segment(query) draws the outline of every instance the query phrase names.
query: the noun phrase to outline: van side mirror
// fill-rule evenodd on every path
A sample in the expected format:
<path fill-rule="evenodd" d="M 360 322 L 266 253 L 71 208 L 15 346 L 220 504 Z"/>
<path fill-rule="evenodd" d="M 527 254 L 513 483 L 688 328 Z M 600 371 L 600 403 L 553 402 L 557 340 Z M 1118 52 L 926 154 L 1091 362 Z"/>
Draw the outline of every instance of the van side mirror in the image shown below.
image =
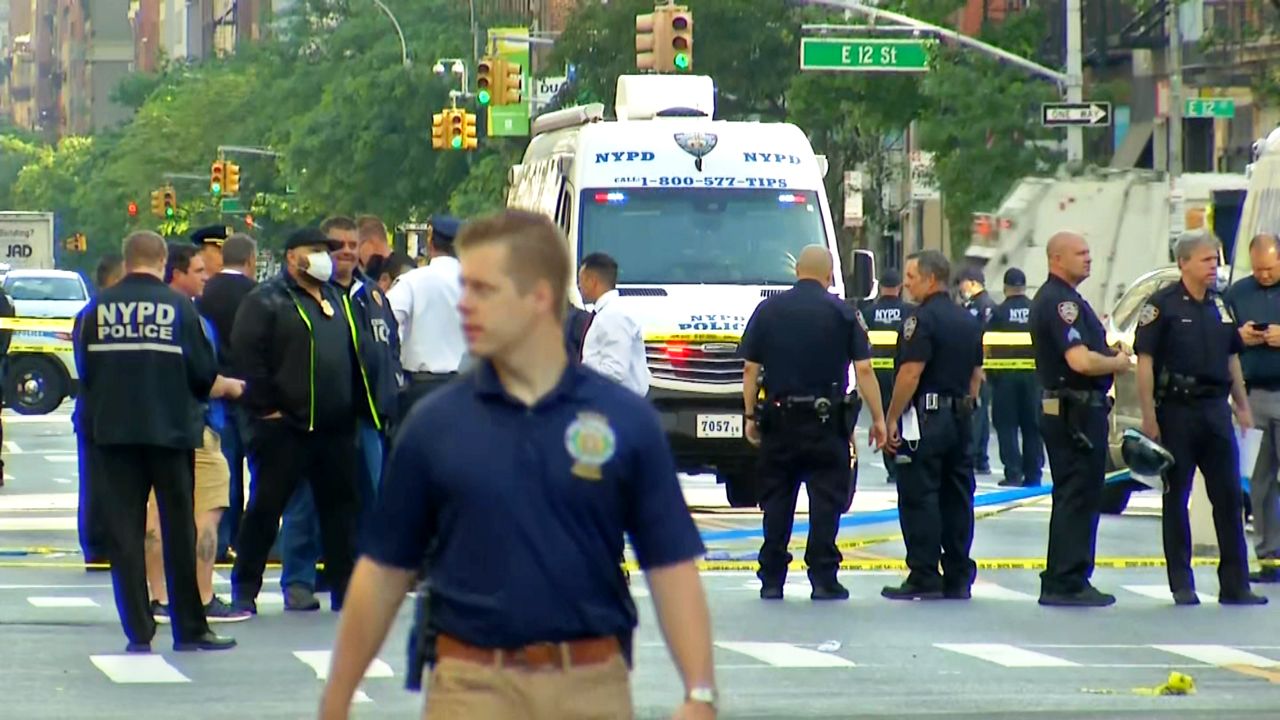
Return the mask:
<path fill-rule="evenodd" d="M 878 291 L 877 285 L 874 254 L 866 250 L 854 250 L 852 257 L 852 267 L 847 279 L 845 287 L 846 299 L 853 300 L 869 300 L 874 298 Z"/>

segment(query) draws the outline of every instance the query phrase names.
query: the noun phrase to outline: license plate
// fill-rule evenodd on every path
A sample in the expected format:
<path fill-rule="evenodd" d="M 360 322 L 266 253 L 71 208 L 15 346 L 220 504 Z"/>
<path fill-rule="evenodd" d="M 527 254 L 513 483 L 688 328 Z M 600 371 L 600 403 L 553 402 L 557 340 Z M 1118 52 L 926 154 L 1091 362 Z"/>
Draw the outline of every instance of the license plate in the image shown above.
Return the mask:
<path fill-rule="evenodd" d="M 740 438 L 744 436 L 743 415 L 697 415 L 696 436 L 700 438 Z"/>

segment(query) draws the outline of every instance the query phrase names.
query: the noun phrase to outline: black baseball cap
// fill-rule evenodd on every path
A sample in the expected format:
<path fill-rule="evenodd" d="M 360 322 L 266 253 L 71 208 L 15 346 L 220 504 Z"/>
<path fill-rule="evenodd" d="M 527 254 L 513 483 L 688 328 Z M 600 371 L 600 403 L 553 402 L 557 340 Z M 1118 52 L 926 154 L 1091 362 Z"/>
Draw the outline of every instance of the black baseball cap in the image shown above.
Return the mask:
<path fill-rule="evenodd" d="M 897 269 L 891 268 L 887 268 L 880 273 L 879 284 L 884 287 L 897 287 L 902 285 L 902 278 L 900 273 Z"/>
<path fill-rule="evenodd" d="M 320 245 L 326 247 L 332 252 L 342 248 L 342 243 L 328 238 L 326 234 L 313 227 L 307 227 L 295 231 L 288 236 L 285 245 L 285 251 L 299 247 Z"/>
<path fill-rule="evenodd" d="M 1026 287 L 1026 277 L 1024 272 L 1017 268 L 1009 268 L 1004 275 L 1003 279 L 1005 287 L 1021 288 Z"/>

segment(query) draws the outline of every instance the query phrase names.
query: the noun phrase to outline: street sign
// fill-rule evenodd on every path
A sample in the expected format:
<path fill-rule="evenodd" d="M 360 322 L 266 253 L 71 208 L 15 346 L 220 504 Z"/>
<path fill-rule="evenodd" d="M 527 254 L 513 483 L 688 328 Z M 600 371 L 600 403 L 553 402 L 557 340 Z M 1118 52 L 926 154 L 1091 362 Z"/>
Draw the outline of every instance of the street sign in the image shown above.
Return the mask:
<path fill-rule="evenodd" d="M 930 64 L 933 41 L 917 40 L 863 38 L 855 39 L 801 38 L 800 70 L 824 70 L 866 72 L 928 72 Z"/>
<path fill-rule="evenodd" d="M 225 214 L 240 214 L 246 212 L 240 198 L 236 197 L 230 198 L 222 198 L 220 203 L 221 207 L 221 212 Z"/>
<path fill-rule="evenodd" d="M 1048 127 L 1090 126 L 1095 127 L 1111 126 L 1112 107 L 1110 102 L 1093 102 L 1071 103 L 1042 103 L 1042 126 Z"/>
<path fill-rule="evenodd" d="M 864 224 L 863 187 L 864 178 L 862 172 L 857 170 L 844 172 L 844 227 L 849 228 L 860 228 Z"/>
<path fill-rule="evenodd" d="M 915 151 L 910 154 L 910 175 L 912 200 L 933 200 L 940 198 L 940 192 L 934 176 L 934 153 L 922 151 Z"/>
<path fill-rule="evenodd" d="M 1187 118 L 1203 118 L 1230 119 L 1235 117 L 1235 101 L 1230 98 L 1194 98 L 1185 100 L 1183 116 Z"/>

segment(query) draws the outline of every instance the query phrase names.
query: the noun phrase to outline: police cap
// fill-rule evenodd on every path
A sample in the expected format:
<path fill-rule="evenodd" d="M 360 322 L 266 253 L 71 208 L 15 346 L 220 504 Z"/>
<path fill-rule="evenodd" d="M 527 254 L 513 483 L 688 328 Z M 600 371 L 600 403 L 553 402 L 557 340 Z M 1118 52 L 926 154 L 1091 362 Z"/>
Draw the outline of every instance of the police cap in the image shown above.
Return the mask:
<path fill-rule="evenodd" d="M 232 229 L 222 225 L 210 225 L 197 229 L 192 233 L 191 238 L 193 244 L 200 246 L 207 244 L 213 244 L 221 246 L 232 233 Z"/>
<path fill-rule="evenodd" d="M 1017 268 L 1009 268 L 1004 275 L 1003 279 L 1005 287 L 1022 288 L 1026 287 L 1026 277 L 1024 272 Z"/>
<path fill-rule="evenodd" d="M 325 246 L 331 251 L 336 251 L 342 247 L 342 243 L 328 238 L 326 234 L 313 227 L 303 227 L 289 235 L 285 244 L 286 251 L 299 247 L 312 246 Z"/>
<path fill-rule="evenodd" d="M 967 266 L 961 271 L 956 280 L 956 283 L 968 281 L 975 282 L 981 284 L 985 284 L 984 274 L 980 268 L 973 266 Z"/>
<path fill-rule="evenodd" d="M 887 287 L 894 288 L 902 285 L 902 278 L 900 272 L 893 268 L 887 268 L 880 274 L 879 283 L 882 287 Z"/>
<path fill-rule="evenodd" d="M 1173 454 L 1135 428 L 1128 428 L 1123 434 L 1121 450 L 1122 456 L 1130 470 L 1131 478 L 1154 489 L 1163 489 L 1162 475 L 1174 462 Z"/>
<path fill-rule="evenodd" d="M 462 221 L 455 217 L 448 215 L 437 215 L 429 218 L 428 223 L 431 229 L 431 235 L 434 240 L 440 241 L 444 244 L 452 244 L 461 230 L 462 225 Z"/>

